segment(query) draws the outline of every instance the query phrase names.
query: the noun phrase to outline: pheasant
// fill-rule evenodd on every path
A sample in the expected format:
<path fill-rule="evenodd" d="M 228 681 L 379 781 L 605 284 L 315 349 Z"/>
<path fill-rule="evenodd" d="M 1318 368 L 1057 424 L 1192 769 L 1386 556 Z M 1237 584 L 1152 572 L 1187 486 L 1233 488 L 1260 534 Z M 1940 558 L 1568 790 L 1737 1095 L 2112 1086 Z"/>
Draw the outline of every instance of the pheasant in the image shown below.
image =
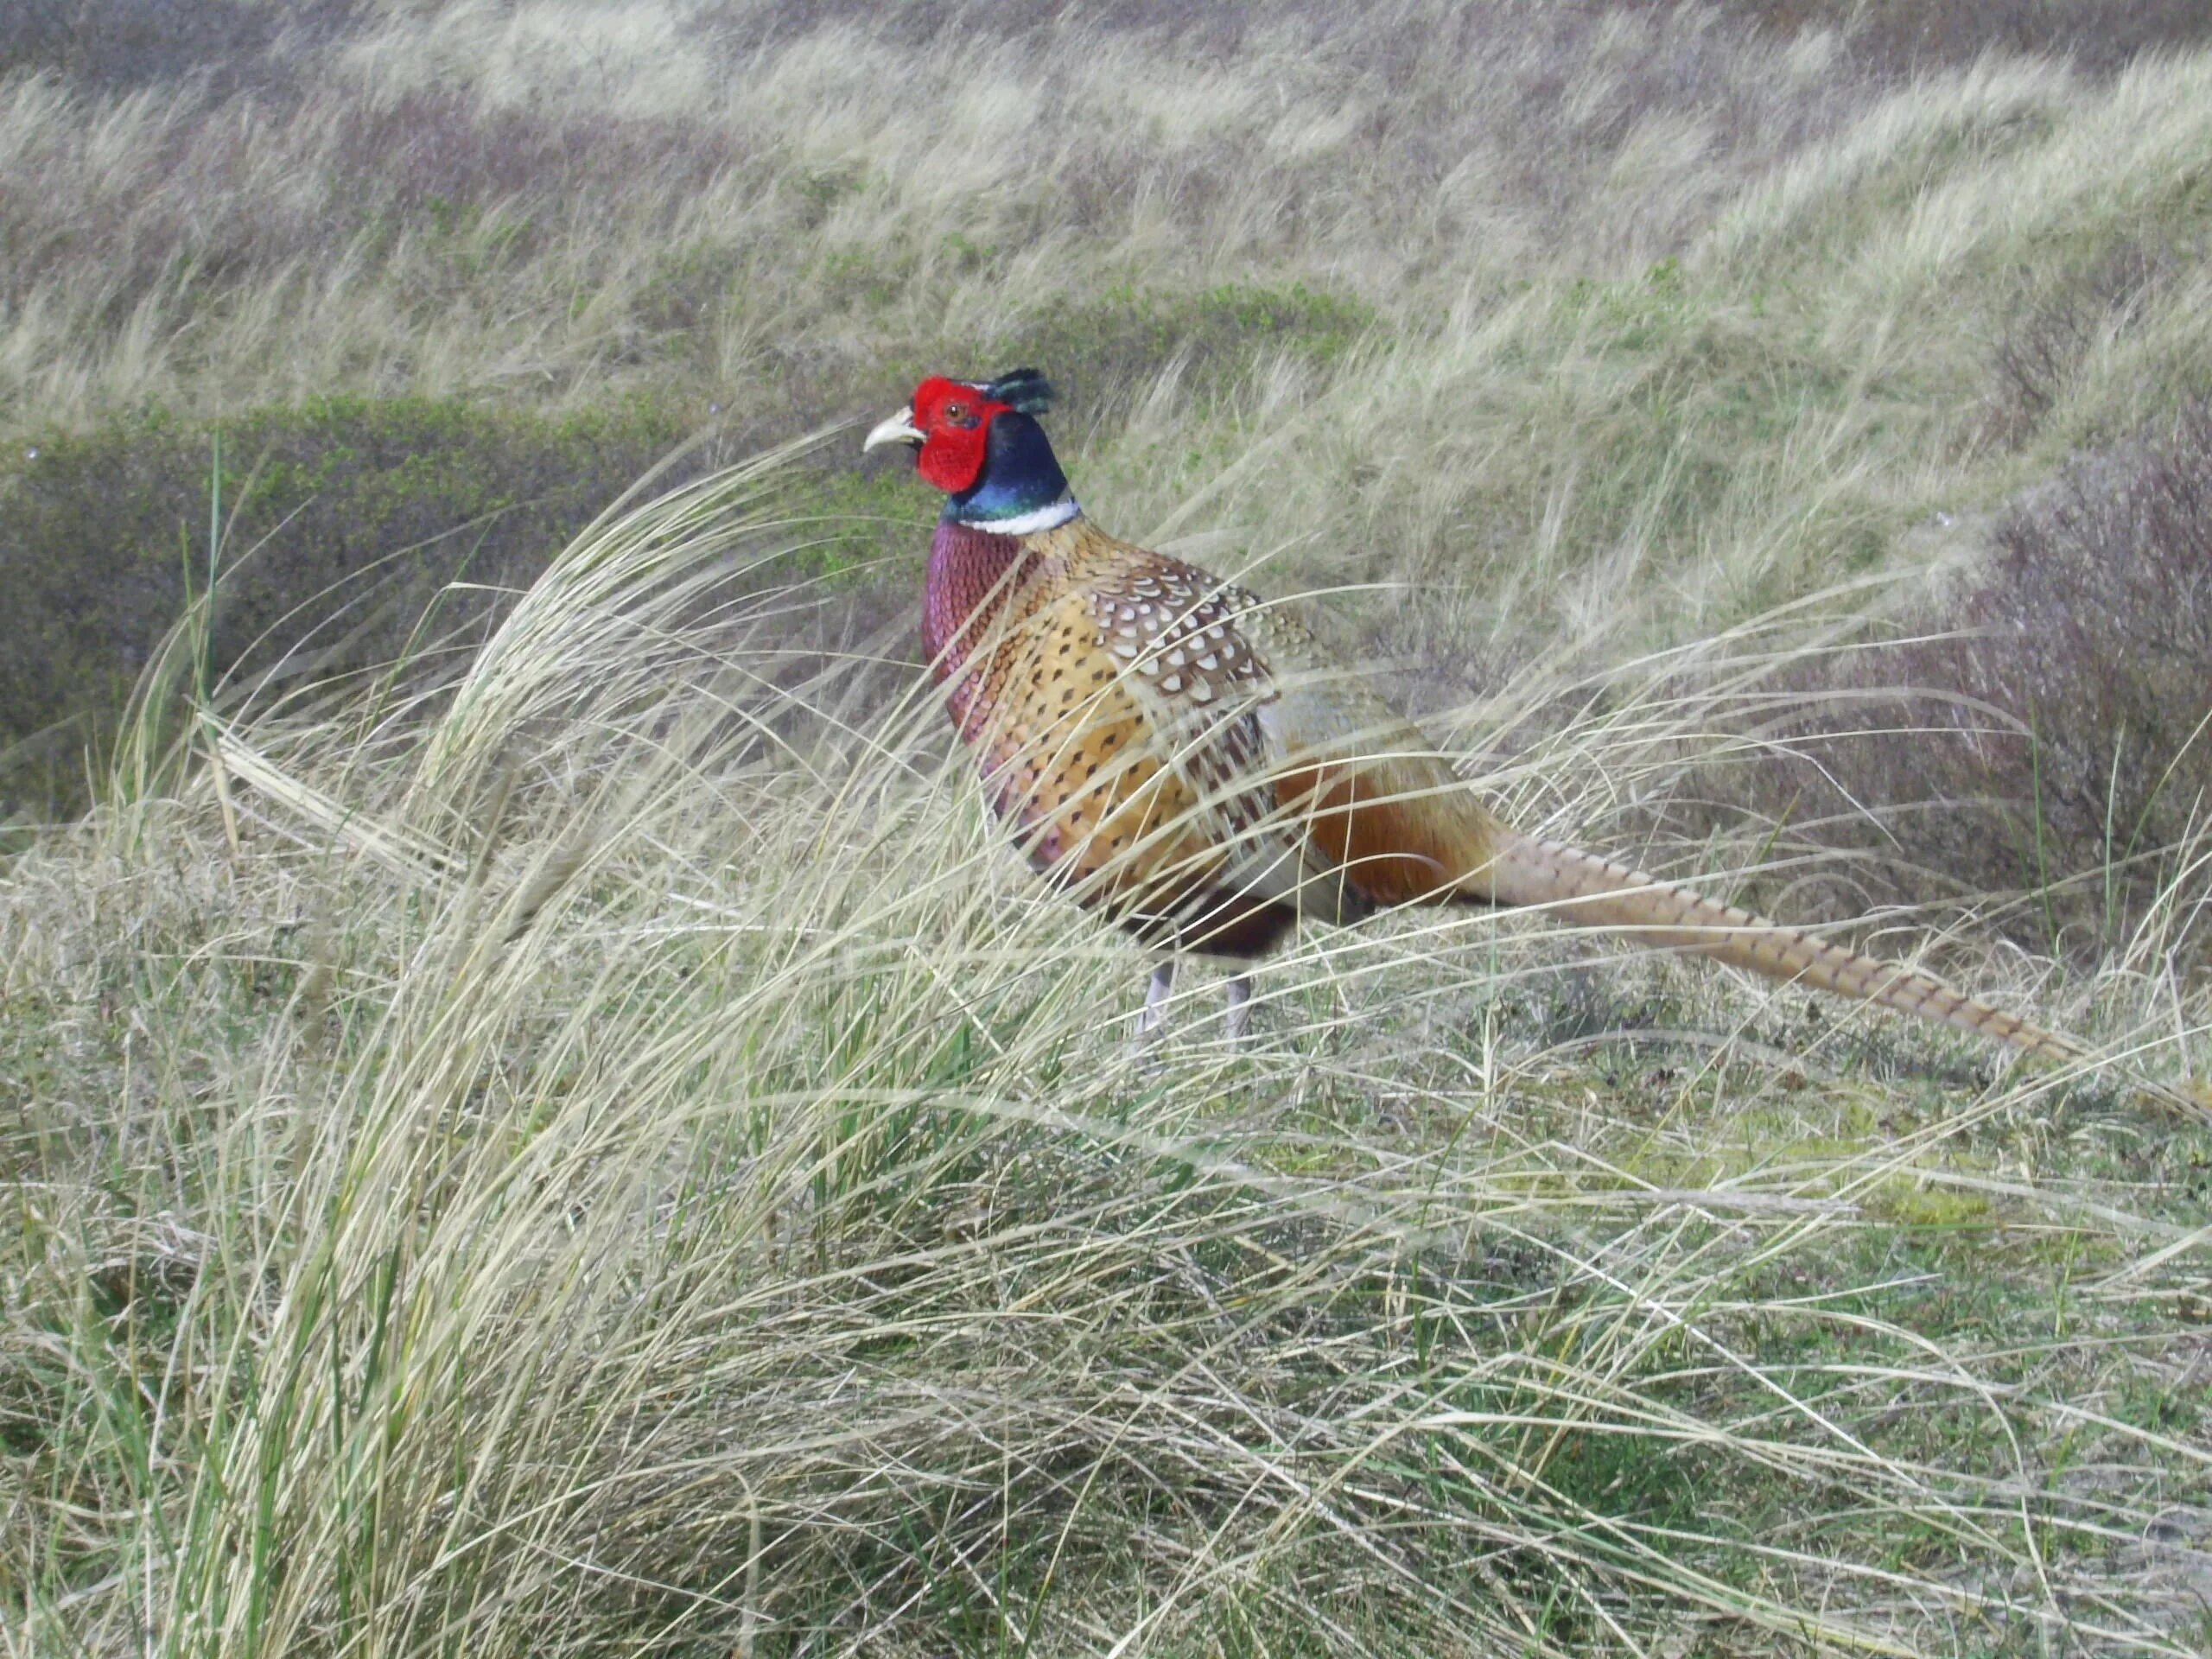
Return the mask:
<path fill-rule="evenodd" d="M 981 764 L 987 798 L 1042 874 L 1160 953 L 1137 1025 L 1140 1041 L 1160 1027 L 1179 952 L 1229 959 L 1228 1029 L 1233 1042 L 1247 1030 L 1251 964 L 1307 919 L 1347 924 L 1382 907 L 1415 904 L 1526 906 L 1949 1025 L 2056 1061 L 2086 1058 L 2078 1045 L 1904 966 L 1879 961 L 1573 847 L 1517 832 L 1488 810 L 1416 728 L 1331 656 L 1291 613 L 1190 564 L 1112 537 L 1084 515 L 1039 421 L 1052 393 L 1034 369 L 977 384 L 931 377 L 862 446 L 912 445 L 919 476 L 947 495 L 927 566 L 925 648 L 959 732 Z"/>

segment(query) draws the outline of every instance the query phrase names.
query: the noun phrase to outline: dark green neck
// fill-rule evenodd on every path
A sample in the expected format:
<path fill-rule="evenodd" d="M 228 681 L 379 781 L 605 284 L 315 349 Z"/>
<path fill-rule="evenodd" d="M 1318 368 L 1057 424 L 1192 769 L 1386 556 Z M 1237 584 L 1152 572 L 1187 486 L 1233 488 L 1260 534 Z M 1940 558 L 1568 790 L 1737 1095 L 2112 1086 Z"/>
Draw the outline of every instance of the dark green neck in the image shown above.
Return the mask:
<path fill-rule="evenodd" d="M 974 486 L 947 498 L 943 519 L 1010 534 L 1027 533 L 1067 521 L 1080 512 L 1041 426 L 1030 416 L 1010 410 L 998 415 L 991 423 L 983 467 Z"/>

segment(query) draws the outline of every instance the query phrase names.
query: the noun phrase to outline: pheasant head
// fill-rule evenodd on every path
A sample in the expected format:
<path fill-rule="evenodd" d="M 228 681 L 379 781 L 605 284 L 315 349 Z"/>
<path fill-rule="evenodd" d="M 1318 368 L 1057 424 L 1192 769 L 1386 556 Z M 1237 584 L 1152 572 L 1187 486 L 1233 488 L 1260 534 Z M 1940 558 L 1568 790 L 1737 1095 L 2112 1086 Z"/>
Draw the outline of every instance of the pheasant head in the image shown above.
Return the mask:
<path fill-rule="evenodd" d="M 908 406 L 875 427 L 865 438 L 864 450 L 886 443 L 905 443 L 916 448 L 917 470 L 925 480 L 947 494 L 943 519 L 1004 535 L 1020 536 L 1065 524 L 1081 512 L 1036 416 L 1050 406 L 1052 389 L 1038 370 L 1024 368 L 980 384 L 934 376 L 920 384 Z"/>

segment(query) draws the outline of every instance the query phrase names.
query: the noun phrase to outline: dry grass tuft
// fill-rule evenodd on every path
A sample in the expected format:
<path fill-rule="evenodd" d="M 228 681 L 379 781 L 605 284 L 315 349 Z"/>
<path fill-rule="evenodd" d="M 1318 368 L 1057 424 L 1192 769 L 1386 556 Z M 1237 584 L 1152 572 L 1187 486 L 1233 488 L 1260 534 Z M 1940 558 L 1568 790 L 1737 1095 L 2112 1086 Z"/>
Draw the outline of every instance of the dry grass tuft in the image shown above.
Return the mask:
<path fill-rule="evenodd" d="M 151 1644 L 175 1652 L 974 1651 L 1484 1653 L 1955 1649 L 1965 1639 L 2179 1656 L 2196 1642 L 2186 1547 L 2207 1535 L 2205 1424 L 2173 1309 L 2201 1294 L 2201 1266 L 2150 1178 L 2206 1150 L 2186 1132 L 2149 1151 L 2128 1109 L 2022 1082 L 1939 1095 L 1857 1071 L 1846 1032 L 1789 1027 L 1790 1075 L 1747 1032 L 1783 1017 L 1706 975 L 1607 976 L 1643 1008 L 1623 1043 L 1550 976 L 1569 942 L 1475 919 L 1318 938 L 1262 976 L 1264 1044 L 1226 1055 L 1193 988 L 1160 1074 L 1123 1060 L 1136 963 L 1010 868 L 925 704 L 845 718 L 839 679 L 778 643 L 808 591 L 760 582 L 809 531 L 782 518 L 774 454 L 608 518 L 569 549 L 454 682 L 201 716 L 183 748 L 145 754 L 95 817 L 16 861 L 0 910 L 0 1041 L 24 1212 L 1 1255 L 15 1651 Z M 1528 813 L 1681 742 L 1650 699 L 1643 719 L 1568 729 L 1502 784 Z M 2108 1171 L 2056 1176 L 2032 1149 L 2069 1133 L 2113 1148 Z M 2149 1011 L 2120 991 L 2103 1017 L 2121 1037 Z M 2056 1328 L 2037 1286 L 2079 1283 Z"/>

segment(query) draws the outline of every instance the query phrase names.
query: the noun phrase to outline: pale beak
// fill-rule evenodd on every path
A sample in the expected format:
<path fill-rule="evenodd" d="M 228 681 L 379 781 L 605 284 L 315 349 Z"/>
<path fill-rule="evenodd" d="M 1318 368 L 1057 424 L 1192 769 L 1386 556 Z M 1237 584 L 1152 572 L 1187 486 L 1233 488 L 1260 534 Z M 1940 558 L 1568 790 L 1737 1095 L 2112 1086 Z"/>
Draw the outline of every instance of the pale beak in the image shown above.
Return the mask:
<path fill-rule="evenodd" d="M 876 426 L 867 435 L 863 443 L 863 453 L 884 443 L 904 442 L 918 446 L 925 442 L 925 435 L 913 425 L 912 408 L 908 406 L 900 409 L 897 413 Z"/>

